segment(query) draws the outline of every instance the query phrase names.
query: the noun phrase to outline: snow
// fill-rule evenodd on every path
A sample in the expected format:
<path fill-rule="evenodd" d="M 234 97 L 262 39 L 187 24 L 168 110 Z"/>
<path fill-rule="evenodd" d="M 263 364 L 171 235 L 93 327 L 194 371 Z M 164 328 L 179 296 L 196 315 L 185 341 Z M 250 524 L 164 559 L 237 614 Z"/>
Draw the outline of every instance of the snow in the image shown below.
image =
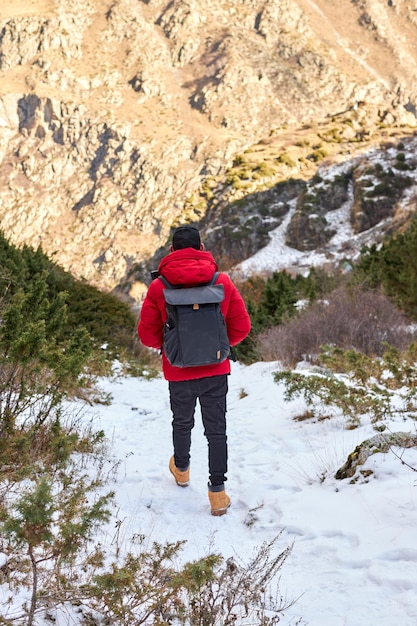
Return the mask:
<path fill-rule="evenodd" d="M 351 222 L 351 210 L 354 202 L 353 185 L 349 186 L 348 193 L 348 200 L 337 209 L 326 213 L 325 217 L 328 227 L 336 231 L 334 236 L 323 246 L 312 251 L 301 251 L 286 245 L 286 232 L 296 210 L 297 199 L 292 200 L 288 211 L 280 225 L 268 233 L 270 240 L 268 244 L 252 256 L 238 264 L 235 269 L 243 275 L 248 276 L 255 272 L 288 270 L 297 273 L 307 274 L 312 267 L 336 266 L 345 259 L 352 261 L 357 260 L 362 249 L 375 243 L 388 228 L 391 218 L 383 219 L 373 228 L 354 234 Z M 332 180 L 345 173 L 352 168 L 359 158 L 354 158 L 349 161 L 331 165 L 325 164 L 317 169 L 317 174 L 324 180 Z M 398 148 L 388 148 L 382 157 L 377 149 L 367 150 L 367 158 L 370 164 L 380 164 L 386 167 L 388 157 L 395 162 L 395 157 L 398 153 Z M 403 194 L 400 204 L 403 212 L 415 211 L 416 186 L 411 185 Z M 407 160 L 413 160 L 415 152 L 415 147 L 413 142 L 403 148 Z M 315 185 L 312 178 L 306 188 L 318 189 L 321 184 Z"/>
<path fill-rule="evenodd" d="M 296 199 L 291 204 L 290 209 L 280 225 L 269 233 L 270 241 L 267 246 L 261 249 L 251 257 L 238 265 L 236 269 L 248 275 L 254 272 L 261 271 L 267 268 L 271 270 L 278 271 L 294 267 L 304 267 L 321 266 L 329 259 L 324 252 L 303 252 L 290 247 L 285 244 L 285 238 L 287 229 L 296 209 Z M 343 237 L 348 226 L 344 224 L 340 231 Z"/>
<path fill-rule="evenodd" d="M 207 493 L 207 446 L 198 409 L 193 433 L 190 487 L 178 488 L 168 470 L 168 462 L 172 453 L 170 412 L 167 383 L 161 378 L 153 379 L 116 377 L 99 381 L 101 389 L 112 396 L 111 405 L 92 408 L 95 427 L 103 429 L 112 440 L 113 452 L 121 462 L 117 487 L 118 518 L 122 520 L 120 535 L 126 542 L 135 534 L 144 534 L 149 542 L 187 540 L 181 555 L 184 560 L 200 558 L 213 551 L 248 561 L 256 548 L 280 535 L 277 546 L 280 551 L 293 544 L 292 552 L 280 571 L 280 592 L 288 601 L 297 600 L 281 617 L 282 626 L 395 626 L 414 626 L 417 622 L 417 552 L 415 541 L 417 522 L 417 504 L 416 475 L 410 466 L 417 466 L 417 451 L 412 449 L 371 456 L 363 467 L 374 472 L 351 485 L 350 479 L 336 480 L 334 474 L 358 443 L 376 434 L 370 421 L 353 430 L 348 430 L 342 417 L 336 415 L 324 421 L 297 421 L 293 418 L 306 410 L 303 400 L 284 401 L 284 387 L 274 382 L 273 373 L 281 368 L 279 363 L 257 363 L 250 366 L 234 363 L 229 382 L 228 411 L 229 471 L 226 487 L 233 503 L 226 516 L 217 518 L 210 515 Z M 405 425 L 402 417 L 400 423 L 389 423 L 389 429 L 415 431 L 415 421 Z"/>

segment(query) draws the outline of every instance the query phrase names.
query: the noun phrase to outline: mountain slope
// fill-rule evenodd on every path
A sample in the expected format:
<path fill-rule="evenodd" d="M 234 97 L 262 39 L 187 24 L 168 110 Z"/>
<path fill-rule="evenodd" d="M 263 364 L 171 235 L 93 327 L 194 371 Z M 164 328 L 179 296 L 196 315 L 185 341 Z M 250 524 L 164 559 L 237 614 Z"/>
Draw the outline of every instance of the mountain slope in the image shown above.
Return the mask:
<path fill-rule="evenodd" d="M 305 180 L 316 172 L 318 155 L 314 140 L 306 154 L 300 149 L 289 167 L 281 150 L 284 143 L 292 149 L 304 139 L 307 124 L 315 135 L 333 120 L 333 141 L 321 140 L 328 163 L 371 149 L 389 136 L 411 135 L 416 124 L 416 53 L 417 15 L 407 2 L 375 0 L 341 0 L 337 5 L 329 0 L 232 0 L 220 3 L 213 1 L 119 0 L 109 1 L 18 0 L 0 8 L 0 228 L 16 243 L 39 244 L 68 270 L 107 290 L 123 282 L 136 263 L 148 260 L 167 239 L 172 225 L 185 218 L 198 221 L 208 232 L 219 220 L 220 210 L 236 196 L 236 186 L 228 182 L 227 172 L 237 155 L 249 149 L 258 157 L 257 167 L 274 154 L 273 176 L 260 171 L 247 190 L 240 188 L 238 196 L 261 191 L 290 176 Z M 211 200 L 199 199 L 206 184 L 211 184 Z M 268 144 L 269 153 L 257 149 Z M 220 248 L 231 247 L 226 238 Z M 250 247 L 241 254 L 253 253 Z"/>

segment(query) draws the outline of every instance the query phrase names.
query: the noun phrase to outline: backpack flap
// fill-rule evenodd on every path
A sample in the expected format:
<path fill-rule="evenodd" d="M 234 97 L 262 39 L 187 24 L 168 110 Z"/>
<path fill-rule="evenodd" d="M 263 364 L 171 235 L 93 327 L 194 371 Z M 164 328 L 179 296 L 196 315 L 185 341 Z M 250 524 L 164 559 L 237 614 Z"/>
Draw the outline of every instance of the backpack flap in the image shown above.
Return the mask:
<path fill-rule="evenodd" d="M 208 285 L 200 287 L 176 289 L 164 289 L 164 295 L 166 303 L 175 306 L 183 305 L 206 304 L 220 304 L 224 299 L 224 288 L 223 284 L 219 284 L 215 285 Z"/>

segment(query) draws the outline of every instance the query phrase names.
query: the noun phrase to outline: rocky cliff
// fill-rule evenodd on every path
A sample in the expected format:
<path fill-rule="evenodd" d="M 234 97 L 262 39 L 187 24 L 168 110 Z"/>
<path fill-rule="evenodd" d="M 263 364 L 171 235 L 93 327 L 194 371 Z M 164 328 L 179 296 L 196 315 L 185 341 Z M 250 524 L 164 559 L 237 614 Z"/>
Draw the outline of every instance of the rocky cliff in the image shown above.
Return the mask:
<path fill-rule="evenodd" d="M 301 248 L 326 244 L 337 224 L 325 225 L 327 211 L 336 208 L 352 192 L 352 224 L 363 231 L 405 212 L 413 211 L 414 165 L 412 158 L 417 96 L 417 11 L 405 0 L 206 0 L 15 0 L 0 7 L 0 228 L 13 242 L 39 245 L 70 272 L 108 290 L 141 277 L 135 270 L 167 242 L 171 227 L 185 218 L 199 223 L 215 250 L 234 263 L 266 243 L 268 231 L 281 222 L 295 193 L 297 209 L 288 232 L 288 244 Z M 325 189 L 307 192 L 318 169 L 350 161 L 350 185 L 337 183 L 337 194 Z M 407 154 L 399 147 L 390 155 L 392 178 L 363 173 L 369 168 L 351 159 L 387 154 L 387 141 L 398 146 L 403 140 L 409 148 Z M 369 178 L 384 186 L 363 200 Z M 377 202 L 383 190 L 388 201 Z M 277 199 L 288 179 L 283 198 Z"/>

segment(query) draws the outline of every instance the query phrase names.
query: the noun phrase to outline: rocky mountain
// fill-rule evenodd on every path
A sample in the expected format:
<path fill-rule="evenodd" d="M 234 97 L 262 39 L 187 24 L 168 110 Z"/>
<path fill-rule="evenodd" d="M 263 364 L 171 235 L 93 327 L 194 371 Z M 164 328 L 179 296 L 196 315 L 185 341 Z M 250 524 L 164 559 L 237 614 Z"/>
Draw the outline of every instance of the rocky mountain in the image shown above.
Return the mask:
<path fill-rule="evenodd" d="M 210 247 L 228 268 L 254 253 L 268 241 L 268 233 L 288 215 L 287 244 L 301 250 L 327 246 L 337 231 L 336 211 L 348 203 L 353 232 L 379 233 L 401 226 L 415 210 L 416 179 L 417 9 L 409 0 L 85 0 L 14 0 L 0 5 L 0 228 L 14 243 L 38 246 L 73 274 L 107 290 L 122 290 L 138 300 L 144 288 L 144 270 L 157 259 L 174 225 L 185 220 L 198 222 Z"/>

